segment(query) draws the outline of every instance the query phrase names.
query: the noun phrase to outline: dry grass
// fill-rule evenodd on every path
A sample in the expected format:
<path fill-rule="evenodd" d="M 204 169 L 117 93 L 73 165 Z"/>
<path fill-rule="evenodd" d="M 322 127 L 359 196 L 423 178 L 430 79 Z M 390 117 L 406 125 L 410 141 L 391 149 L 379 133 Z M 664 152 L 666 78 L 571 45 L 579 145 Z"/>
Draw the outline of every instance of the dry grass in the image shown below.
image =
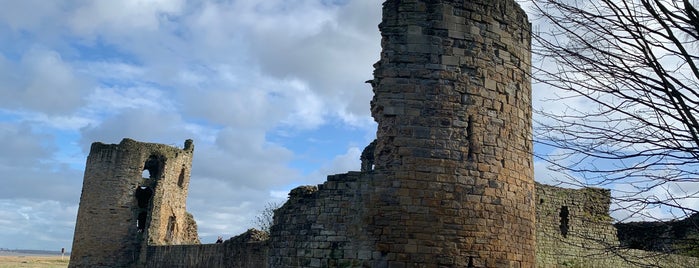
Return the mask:
<path fill-rule="evenodd" d="M 69 255 L 62 259 L 61 256 L 0 256 L 0 268 L 67 268 L 69 260 Z"/>

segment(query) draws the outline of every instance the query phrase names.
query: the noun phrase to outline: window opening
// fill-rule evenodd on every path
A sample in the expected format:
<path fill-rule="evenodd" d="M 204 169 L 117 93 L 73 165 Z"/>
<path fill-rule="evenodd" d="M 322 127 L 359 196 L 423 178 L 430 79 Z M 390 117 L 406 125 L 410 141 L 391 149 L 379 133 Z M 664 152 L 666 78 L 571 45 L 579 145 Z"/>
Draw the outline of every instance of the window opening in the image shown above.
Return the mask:
<path fill-rule="evenodd" d="M 166 237 L 166 241 L 172 242 L 173 240 L 176 222 L 176 217 L 174 216 L 170 216 L 169 219 L 167 229 Z"/>
<path fill-rule="evenodd" d="M 179 173 L 178 183 L 177 183 L 180 188 L 183 188 L 184 184 L 185 175 L 185 171 L 186 171 L 184 167 L 181 170 L 180 175 Z"/>
<path fill-rule="evenodd" d="M 138 214 L 137 222 L 137 226 L 138 232 L 142 232 L 141 233 L 145 231 L 145 227 L 147 216 L 147 212 L 143 211 Z"/>
<path fill-rule="evenodd" d="M 139 232 L 144 232 L 146 228 L 147 213 L 153 193 L 153 190 L 149 187 L 144 186 L 140 186 L 136 188 L 135 195 L 136 201 L 137 199 L 138 211 L 136 225 Z"/>
<path fill-rule="evenodd" d="M 473 126 L 473 118 L 474 117 L 470 116 L 468 117 L 467 130 L 466 128 L 467 134 L 468 145 L 467 150 L 467 159 L 470 161 L 474 161 L 475 145 L 475 139 L 473 131 L 474 131 Z"/>
<path fill-rule="evenodd" d="M 560 210 L 559 216 L 560 218 L 560 226 L 559 226 L 561 234 L 564 238 L 567 238 L 567 236 L 569 229 L 569 211 L 567 206 L 562 206 Z"/>
<path fill-rule="evenodd" d="M 143 166 L 144 171 L 142 175 L 144 178 L 155 179 L 159 179 L 163 170 L 164 162 L 162 158 L 152 154 L 144 164 L 144 168 Z M 148 177 L 144 176 L 148 175 Z M 147 171 L 148 173 L 145 172 Z"/>
<path fill-rule="evenodd" d="M 377 141 L 375 138 L 375 140 L 365 147 L 360 156 L 361 166 L 361 171 L 364 172 L 370 171 L 374 170 L 375 167 L 374 162 L 375 162 L 374 155 Z"/>

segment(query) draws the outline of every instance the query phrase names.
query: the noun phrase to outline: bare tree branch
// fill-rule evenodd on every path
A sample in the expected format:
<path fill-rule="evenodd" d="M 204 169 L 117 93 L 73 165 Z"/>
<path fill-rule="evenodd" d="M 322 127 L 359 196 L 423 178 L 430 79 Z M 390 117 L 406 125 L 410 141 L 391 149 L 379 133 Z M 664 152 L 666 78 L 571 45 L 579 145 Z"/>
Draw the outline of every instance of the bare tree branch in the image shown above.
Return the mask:
<path fill-rule="evenodd" d="M 552 169 L 568 176 L 567 181 L 582 186 L 599 186 L 613 188 L 616 205 L 632 218 L 642 215 L 647 218 L 654 216 L 647 213 L 649 209 L 660 209 L 675 218 L 684 218 L 699 212 L 699 208 L 690 206 L 699 194 L 699 61 L 699 12 L 692 0 L 530 0 L 535 15 L 541 26 L 533 33 L 533 51 L 535 59 L 533 78 L 541 90 L 550 90 L 548 101 L 564 109 L 550 110 L 542 108 L 535 111 L 535 144 L 548 149 L 535 157 L 548 163 Z"/>

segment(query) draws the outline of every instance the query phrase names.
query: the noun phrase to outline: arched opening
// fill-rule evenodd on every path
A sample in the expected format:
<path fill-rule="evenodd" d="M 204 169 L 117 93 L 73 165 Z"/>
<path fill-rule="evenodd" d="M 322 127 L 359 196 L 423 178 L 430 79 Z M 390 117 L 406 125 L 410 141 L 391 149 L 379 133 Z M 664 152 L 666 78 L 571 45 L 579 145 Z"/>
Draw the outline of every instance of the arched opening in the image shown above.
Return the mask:
<path fill-rule="evenodd" d="M 567 236 L 569 229 L 569 211 L 567 206 L 562 206 L 560 210 L 559 216 L 560 218 L 560 226 L 559 226 L 561 234 L 564 238 L 567 238 Z"/>
<path fill-rule="evenodd" d="M 135 197 L 137 202 L 138 210 L 136 225 L 139 232 L 144 232 L 146 228 L 148 209 L 149 209 L 151 198 L 152 200 L 153 191 L 150 187 L 140 186 L 136 188 Z"/>
<path fill-rule="evenodd" d="M 155 179 L 159 179 L 162 174 L 162 173 L 164 166 L 164 161 L 163 157 L 160 157 L 155 155 L 151 155 L 146 161 L 144 164 L 142 176 L 144 177 L 142 178 Z"/>

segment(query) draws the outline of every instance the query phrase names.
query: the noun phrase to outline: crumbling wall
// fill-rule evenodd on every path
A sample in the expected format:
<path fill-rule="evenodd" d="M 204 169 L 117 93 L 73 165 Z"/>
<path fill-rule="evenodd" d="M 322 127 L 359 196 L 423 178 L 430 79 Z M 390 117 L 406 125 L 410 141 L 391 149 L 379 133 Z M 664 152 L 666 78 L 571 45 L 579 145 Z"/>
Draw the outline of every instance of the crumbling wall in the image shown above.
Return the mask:
<path fill-rule="evenodd" d="M 275 211 L 274 224 L 271 229 L 269 242 L 270 248 L 270 267 L 377 267 L 371 260 L 382 253 L 374 251 L 366 232 L 367 220 L 365 216 L 364 204 L 368 202 L 367 195 L 371 190 L 369 186 L 373 178 L 372 174 L 356 172 L 329 176 L 326 182 L 317 186 L 303 186 L 292 190 L 289 195 L 289 200 L 281 207 Z"/>
<path fill-rule="evenodd" d="M 616 223 L 615 226 L 618 231 L 618 237 L 622 246 L 630 248 L 652 251 L 663 253 L 673 253 L 699 257 L 699 213 L 695 213 L 689 217 L 679 220 L 648 222 L 634 222 Z"/>
<path fill-rule="evenodd" d="M 617 236 L 617 229 L 612 223 L 612 218 L 608 215 L 611 202 L 610 190 L 595 188 L 569 189 L 546 185 L 536 183 L 537 237 L 537 267 L 602 267 L 699 267 L 699 259 L 684 256 L 629 249 L 620 246 Z"/>
<path fill-rule="evenodd" d="M 199 244 L 198 235 L 196 232 L 196 223 L 191 215 L 186 212 L 186 202 L 191 171 L 192 153 L 176 152 L 175 150 L 174 155 L 165 156 L 166 160 L 162 168 L 162 174 L 155 181 L 153 200 L 149 229 L 147 233 L 148 241 L 148 245 L 164 245 Z M 185 150 L 193 151 L 193 145 L 190 140 L 185 146 Z"/>
<path fill-rule="evenodd" d="M 535 263 L 535 220 L 531 133 L 530 26 L 524 11 L 513 0 L 439 1 L 415 0 L 407 1 L 389 0 L 384 2 L 383 19 L 380 25 L 383 49 L 371 83 L 375 94 L 371 104 L 372 115 L 378 124 L 377 141 L 362 155 L 362 172 L 329 177 L 318 189 L 302 187 L 291 192 L 289 201 L 276 213 L 270 240 L 270 266 L 275 267 L 318 267 L 338 265 L 348 266 L 395 267 L 434 265 L 465 267 L 471 265 L 479 267 L 533 267 Z M 373 157 L 366 155 L 373 150 Z"/>
<path fill-rule="evenodd" d="M 186 141 L 183 149 L 160 144 L 138 142 L 130 139 L 124 139 L 118 144 L 93 143 L 87 160 L 71 255 L 70 267 L 127 267 L 136 264 L 147 244 L 193 244 L 198 243 L 195 224 L 192 218 L 186 214 L 185 207 L 193 150 L 192 140 Z"/>
<path fill-rule="evenodd" d="M 291 191 L 289 200 L 276 212 L 269 240 L 249 241 L 247 234 L 215 245 L 172 245 L 197 243 L 195 221 L 184 209 L 193 149 L 192 141 L 187 141 L 183 149 L 125 139 L 118 145 L 93 144 L 87 164 L 70 267 L 519 267 L 628 267 L 612 252 L 603 250 L 619 245 L 608 212 L 609 190 L 591 189 L 571 190 L 542 185 L 534 186 L 532 162 L 530 59 L 530 26 L 525 13 L 513 0 L 388 0 L 384 2 L 383 19 L 380 25 L 383 49 L 371 82 L 375 95 L 371 103 L 372 115 L 378 124 L 377 139 L 362 154 L 362 171 L 330 176 L 322 185 L 300 187 Z M 647 256 L 635 251 L 625 251 L 626 256 Z M 144 169 L 148 170 L 148 179 L 140 176 Z"/>
<path fill-rule="evenodd" d="M 616 230 L 612 224 L 612 219 L 609 215 L 610 197 L 610 191 L 606 189 L 591 188 L 575 189 L 568 189 L 541 184 L 537 184 L 536 190 L 537 240 L 537 261 L 538 267 L 558 267 L 564 264 L 570 264 L 584 260 L 590 262 L 594 261 L 601 263 L 606 260 L 610 260 L 610 255 L 603 252 L 617 249 L 619 244 L 616 234 Z"/>

